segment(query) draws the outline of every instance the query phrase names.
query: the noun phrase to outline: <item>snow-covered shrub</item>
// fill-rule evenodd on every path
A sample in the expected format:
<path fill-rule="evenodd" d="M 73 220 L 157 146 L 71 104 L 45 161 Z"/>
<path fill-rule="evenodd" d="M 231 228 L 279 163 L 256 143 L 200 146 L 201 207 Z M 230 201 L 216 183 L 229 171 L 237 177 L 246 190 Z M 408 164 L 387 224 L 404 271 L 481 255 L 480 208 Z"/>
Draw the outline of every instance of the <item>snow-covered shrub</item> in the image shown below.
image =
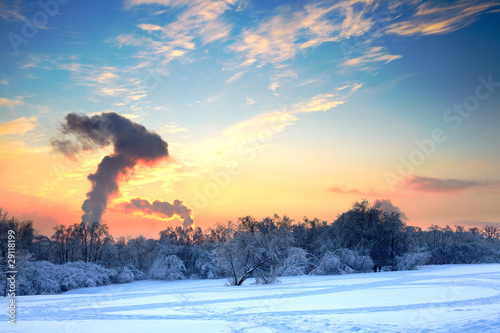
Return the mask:
<path fill-rule="evenodd" d="M 25 262 L 19 270 L 17 277 L 17 290 L 19 295 L 53 294 L 78 288 L 99 286 L 109 284 L 115 273 L 114 270 L 107 269 L 92 263 L 77 262 L 60 265 L 56 265 L 46 261 Z"/>
<path fill-rule="evenodd" d="M 131 264 L 129 264 L 124 267 L 124 268 L 129 270 L 133 275 L 133 279 L 134 281 L 145 280 L 148 278 L 146 274 L 142 271 L 133 265 Z"/>
<path fill-rule="evenodd" d="M 429 258 L 429 253 L 425 252 L 417 253 L 409 253 L 411 252 L 403 254 L 402 256 L 396 256 L 394 260 L 394 264 L 392 268 L 394 270 L 400 271 L 401 270 L 410 270 L 415 269 L 416 266 L 421 265 L 425 265 Z"/>
<path fill-rule="evenodd" d="M 296 247 L 291 247 L 289 251 L 288 255 L 279 268 L 278 267 L 277 275 L 282 276 L 293 276 L 304 275 L 307 273 L 307 269 L 309 264 L 309 260 L 307 257 L 308 254 L 306 250 Z"/>
<path fill-rule="evenodd" d="M 116 273 L 112 270 L 104 268 L 96 264 L 80 262 L 73 262 L 62 265 L 62 268 L 65 272 L 64 276 L 61 282 L 61 289 L 64 291 L 79 288 L 100 286 L 110 284 L 112 279 Z"/>
<path fill-rule="evenodd" d="M 352 269 L 345 270 L 340 260 L 338 256 L 331 252 L 326 252 L 324 256 L 320 259 L 319 265 L 309 274 L 316 275 L 335 275 L 349 273 L 353 273 Z"/>
<path fill-rule="evenodd" d="M 150 278 L 160 280 L 173 280 L 184 279 L 186 278 L 184 274 L 185 270 L 186 270 L 182 260 L 175 255 L 164 256 L 158 257 L 154 262 L 149 272 Z"/>
<path fill-rule="evenodd" d="M 354 272 L 358 273 L 367 272 L 371 272 L 373 268 L 374 264 L 372 259 L 368 256 L 361 256 L 358 252 L 345 248 L 341 248 L 334 252 L 339 258 L 341 262 L 351 268 Z"/>
<path fill-rule="evenodd" d="M 57 274 L 58 270 L 56 265 L 46 261 L 39 261 L 37 262 L 30 262 L 25 264 L 23 269 L 17 277 L 17 290 L 19 295 L 42 294 L 51 294 L 60 292 L 61 290 Z"/>
<path fill-rule="evenodd" d="M 360 256 L 357 252 L 343 248 L 332 252 L 326 252 L 324 256 L 321 259 L 318 265 L 310 274 L 315 275 L 328 275 L 347 274 L 359 272 L 370 272 L 373 266 L 373 262 L 369 256 Z"/>
<path fill-rule="evenodd" d="M 129 283 L 133 281 L 134 281 L 134 276 L 133 272 L 126 267 L 125 267 L 121 269 L 116 278 L 116 282 L 119 283 Z"/>

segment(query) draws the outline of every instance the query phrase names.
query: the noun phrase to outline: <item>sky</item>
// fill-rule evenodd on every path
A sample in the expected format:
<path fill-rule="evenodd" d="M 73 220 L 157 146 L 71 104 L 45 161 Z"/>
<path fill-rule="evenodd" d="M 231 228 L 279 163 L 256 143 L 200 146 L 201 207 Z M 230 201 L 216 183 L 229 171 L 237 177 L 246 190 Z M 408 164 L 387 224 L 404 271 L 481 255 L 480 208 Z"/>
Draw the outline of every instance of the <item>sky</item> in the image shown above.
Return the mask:
<path fill-rule="evenodd" d="M 322 1 L 189 0 L 114 0 L 106 1 L 46 0 L 38 1 L 9 0 L 0 2 L 0 207 L 19 219 L 32 219 L 41 234 L 51 235 L 56 224 L 70 225 L 82 221 L 82 205 L 94 185 L 89 179 L 105 156 L 115 156 L 118 150 L 111 144 L 79 150 L 70 156 L 54 148 L 53 141 L 64 138 L 80 144 L 79 138 L 61 130 L 67 114 L 76 114 L 83 119 L 103 119 L 113 112 L 128 120 L 126 124 L 139 124 L 168 143 L 168 155 L 146 163 L 136 163 L 119 174 L 117 191 L 111 191 L 102 218 L 114 236 L 157 236 L 160 230 L 185 224 L 186 214 L 202 229 L 250 215 L 258 219 L 276 214 L 300 221 L 306 216 L 331 222 L 358 200 L 382 201 L 405 213 L 407 224 L 425 228 L 434 224 L 442 226 L 500 224 L 500 50 L 500 1 L 403 1 L 354 0 Z"/>

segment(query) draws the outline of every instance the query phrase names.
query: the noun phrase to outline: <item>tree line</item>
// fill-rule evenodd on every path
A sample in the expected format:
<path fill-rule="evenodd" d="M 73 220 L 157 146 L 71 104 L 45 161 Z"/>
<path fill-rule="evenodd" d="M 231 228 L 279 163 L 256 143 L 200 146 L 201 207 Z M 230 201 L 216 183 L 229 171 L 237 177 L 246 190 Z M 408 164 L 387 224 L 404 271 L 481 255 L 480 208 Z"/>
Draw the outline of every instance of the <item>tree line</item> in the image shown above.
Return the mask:
<path fill-rule="evenodd" d="M 340 215 L 331 223 L 317 219 L 307 219 L 297 222 L 285 216 L 276 215 L 257 220 L 250 216 L 242 217 L 235 222 L 219 223 L 204 232 L 199 228 L 185 230 L 180 227 L 170 227 L 160 232 L 158 240 L 142 237 L 113 239 L 106 224 L 97 222 L 89 224 L 57 225 L 50 237 L 38 233 L 30 220 L 20 221 L 0 209 L 0 220 L 1 270 L 6 273 L 7 239 L 7 230 L 16 230 L 17 249 L 16 256 L 19 274 L 20 294 L 34 294 L 58 292 L 80 287 L 94 286 L 110 283 L 122 283 L 149 278 L 165 280 L 186 279 L 227 278 L 228 284 L 239 286 L 251 277 L 258 283 L 273 283 L 281 276 L 306 275 L 324 275 L 389 270 L 407 270 L 425 264 L 460 264 L 500 262 L 500 230 L 495 226 L 465 228 L 459 225 L 454 228 L 434 225 L 425 230 L 404 224 L 399 213 L 383 211 L 378 203 L 372 204 L 365 200 L 355 203 L 351 209 Z"/>

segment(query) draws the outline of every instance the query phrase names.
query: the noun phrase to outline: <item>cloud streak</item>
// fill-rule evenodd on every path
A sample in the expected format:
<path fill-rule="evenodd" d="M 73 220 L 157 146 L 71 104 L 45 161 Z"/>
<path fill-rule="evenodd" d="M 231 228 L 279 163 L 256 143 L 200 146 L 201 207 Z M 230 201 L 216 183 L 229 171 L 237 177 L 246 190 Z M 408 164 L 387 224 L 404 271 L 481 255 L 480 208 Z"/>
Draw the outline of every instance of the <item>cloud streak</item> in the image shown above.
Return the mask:
<path fill-rule="evenodd" d="M 319 94 L 304 101 L 293 104 L 287 109 L 263 113 L 246 120 L 234 124 L 228 128 L 222 133 L 226 136 L 233 136 L 250 135 L 272 133 L 281 133 L 289 126 L 293 125 L 298 120 L 297 115 L 304 113 L 319 112 L 324 112 L 343 104 L 358 90 L 363 86 L 363 83 L 351 83 L 338 88 L 329 93 Z"/>
<path fill-rule="evenodd" d="M 405 20 L 391 24 L 387 28 L 386 33 L 407 36 L 440 34 L 449 33 L 465 27 L 473 23 L 483 13 L 500 6 L 497 1 L 484 1 L 467 0 L 463 1 L 458 1 L 444 4 L 440 2 L 424 2 L 418 6 L 414 13 Z"/>
<path fill-rule="evenodd" d="M 113 40 L 120 47 L 133 45 L 142 47 L 139 56 L 154 60 L 161 59 L 160 61 L 165 64 L 177 58 L 185 56 L 187 52 L 195 49 L 198 42 L 203 45 L 227 38 L 232 27 L 222 19 L 223 14 L 234 7 L 237 1 L 231 0 L 188 0 L 184 1 L 174 0 L 131 0 L 127 2 L 127 9 L 143 5 L 159 5 L 175 9 L 178 13 L 175 20 L 164 26 L 147 23 L 138 24 L 139 29 L 148 35 L 121 34 Z"/>
<path fill-rule="evenodd" d="M 0 98 L 0 108 L 5 107 L 11 109 L 15 108 L 16 106 L 20 106 L 25 104 L 22 96 L 18 96 L 13 99 L 11 99 L 4 97 Z"/>
<path fill-rule="evenodd" d="M 37 124 L 37 118 L 33 116 L 28 118 L 24 117 L 19 118 L 5 123 L 0 123 L 0 136 L 5 135 L 23 135 L 32 130 L 36 128 Z"/>
<path fill-rule="evenodd" d="M 406 179 L 405 183 L 405 187 L 413 191 L 431 193 L 453 193 L 467 190 L 475 188 L 488 188 L 500 186 L 500 181 L 480 181 L 470 180 L 448 179 L 435 178 L 429 177 L 413 176 Z"/>
<path fill-rule="evenodd" d="M 393 61 L 401 58 L 401 55 L 394 55 L 390 54 L 382 47 L 371 47 L 361 56 L 354 58 L 346 60 L 342 65 L 344 67 L 355 67 L 359 69 L 366 70 L 372 70 L 377 67 L 373 67 L 373 64 L 386 64 Z"/>

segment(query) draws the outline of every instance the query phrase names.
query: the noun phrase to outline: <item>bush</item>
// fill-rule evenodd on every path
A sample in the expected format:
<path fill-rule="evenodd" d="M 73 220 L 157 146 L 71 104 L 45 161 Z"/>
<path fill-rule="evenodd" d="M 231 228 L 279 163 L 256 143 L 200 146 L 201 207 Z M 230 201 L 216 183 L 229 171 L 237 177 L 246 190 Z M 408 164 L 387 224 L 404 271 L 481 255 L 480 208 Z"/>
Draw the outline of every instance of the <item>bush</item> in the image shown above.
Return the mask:
<path fill-rule="evenodd" d="M 61 283 L 61 289 L 64 291 L 79 288 L 100 286 L 110 284 L 111 280 L 115 278 L 116 274 L 114 270 L 104 268 L 96 264 L 90 263 L 86 263 L 79 261 L 81 262 L 71 262 L 60 266 L 66 273 Z"/>
<path fill-rule="evenodd" d="M 24 268 L 17 277 L 18 293 L 20 295 L 45 294 L 51 294 L 61 292 L 61 289 L 58 277 L 58 267 L 50 262 L 44 261 L 39 261 L 37 262 L 30 262 L 25 265 Z"/>
<path fill-rule="evenodd" d="M 368 272 L 372 270 L 374 264 L 371 258 L 367 256 L 360 256 L 357 252 L 343 248 L 332 252 L 327 251 L 321 259 L 318 266 L 309 274 L 314 275 L 331 275 L 346 274 L 362 272 Z"/>
<path fill-rule="evenodd" d="M 131 264 L 129 264 L 125 266 L 124 269 L 128 269 L 133 275 L 133 280 L 135 281 L 146 280 L 148 277 L 145 273 L 133 265 Z"/>
<path fill-rule="evenodd" d="M 35 262 L 28 262 L 24 263 L 17 276 L 18 292 L 19 295 L 53 294 L 78 288 L 100 286 L 109 284 L 115 279 L 116 273 L 114 270 L 104 268 L 98 265 L 91 263 L 77 262 L 60 265 L 56 265 L 46 261 L 39 261 Z"/>
<path fill-rule="evenodd" d="M 117 283 L 129 283 L 133 281 L 134 281 L 134 276 L 133 272 L 126 267 L 124 267 L 118 274 L 116 279 Z"/>
<path fill-rule="evenodd" d="M 278 268 L 277 275 L 282 276 L 291 276 L 306 275 L 309 264 L 309 259 L 307 258 L 308 252 L 301 248 L 293 247 L 290 250 L 288 255 L 281 266 Z"/>
<path fill-rule="evenodd" d="M 429 253 L 425 252 L 417 253 L 413 253 L 409 252 L 404 254 L 401 256 L 396 256 L 394 260 L 394 264 L 392 269 L 397 271 L 404 270 L 410 270 L 414 269 L 419 265 L 425 265 L 428 261 L 429 257 Z"/>
<path fill-rule="evenodd" d="M 351 268 L 354 272 L 358 273 L 371 272 L 373 269 L 374 263 L 371 257 L 359 255 L 358 252 L 350 250 L 345 248 L 341 248 L 334 252 L 339 257 L 341 262 Z"/>
<path fill-rule="evenodd" d="M 325 254 L 320 261 L 319 264 L 310 274 L 315 275 L 335 275 L 348 273 L 352 273 L 354 271 L 351 269 L 347 269 L 341 262 L 339 257 L 333 253 L 328 251 Z"/>

